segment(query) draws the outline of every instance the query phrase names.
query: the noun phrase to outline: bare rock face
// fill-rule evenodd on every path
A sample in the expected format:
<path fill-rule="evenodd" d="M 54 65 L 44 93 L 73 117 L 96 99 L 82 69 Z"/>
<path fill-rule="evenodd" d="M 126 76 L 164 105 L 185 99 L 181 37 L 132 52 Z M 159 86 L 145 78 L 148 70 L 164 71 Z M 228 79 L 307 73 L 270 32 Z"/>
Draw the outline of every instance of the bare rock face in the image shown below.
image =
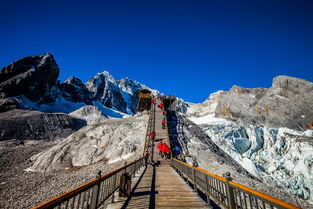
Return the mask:
<path fill-rule="evenodd" d="M 60 89 L 61 88 L 63 92 L 62 96 L 67 100 L 77 103 L 83 102 L 90 105 L 91 103 L 92 105 L 92 95 L 86 87 L 84 83 L 79 79 L 75 77 L 70 77 L 60 85 Z"/>
<path fill-rule="evenodd" d="M 19 102 L 14 98 L 7 98 L 3 99 L 0 99 L 0 113 L 3 112 L 9 111 L 10 110 L 17 109 L 19 106 Z"/>
<path fill-rule="evenodd" d="M 128 78 L 124 78 L 118 81 L 118 86 L 121 90 L 122 94 L 124 94 L 124 101 L 125 101 L 127 106 L 126 108 L 128 113 L 135 113 L 137 112 L 138 104 L 138 91 L 144 88 L 147 88 L 138 82 Z"/>
<path fill-rule="evenodd" d="M 0 98 L 5 98 L 14 96 L 23 95 L 32 101 L 36 102 L 42 98 L 50 89 L 51 87 L 55 85 L 59 74 L 59 68 L 51 54 L 48 53 L 40 56 L 34 56 L 26 57 L 11 64 L 0 71 Z"/>
<path fill-rule="evenodd" d="M 94 77 L 87 82 L 86 85 L 89 90 L 92 94 L 92 99 L 100 101 L 104 105 L 109 108 L 113 108 L 113 107 L 122 112 L 126 112 L 126 102 L 125 102 L 122 94 L 121 93 L 119 88 L 118 88 L 116 80 L 107 72 L 102 72 L 104 73 L 99 73 Z"/>
<path fill-rule="evenodd" d="M 17 110 L 8 111 L 0 114 L 0 141 L 14 139 L 18 141 L 29 140 L 49 139 L 53 139 L 57 137 L 66 137 L 77 130 L 86 125 L 86 121 L 84 120 L 71 117 L 65 114 L 57 113 L 44 113 L 36 111 L 26 110 Z"/>
<path fill-rule="evenodd" d="M 286 76 L 279 76 L 273 79 L 272 87 L 267 89 L 261 88 L 249 89 L 233 86 L 230 91 L 221 93 L 215 100 L 217 104 L 215 112 L 217 117 L 221 117 L 238 122 L 242 122 L 245 124 L 249 124 L 260 125 L 270 127 L 285 127 L 297 130 L 306 130 L 312 126 L 313 120 L 313 83 L 305 80 Z"/>

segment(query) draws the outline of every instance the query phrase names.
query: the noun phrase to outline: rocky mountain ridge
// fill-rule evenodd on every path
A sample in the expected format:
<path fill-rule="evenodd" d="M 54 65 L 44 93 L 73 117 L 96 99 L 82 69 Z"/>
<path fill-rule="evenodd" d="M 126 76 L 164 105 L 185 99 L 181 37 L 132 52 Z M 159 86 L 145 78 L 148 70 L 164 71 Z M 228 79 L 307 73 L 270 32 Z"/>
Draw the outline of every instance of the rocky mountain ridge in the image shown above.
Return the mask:
<path fill-rule="evenodd" d="M 103 105 L 105 108 L 114 109 L 122 113 L 128 114 L 132 114 L 136 113 L 138 98 L 137 91 L 147 87 L 134 80 L 128 78 L 124 78 L 120 80 L 115 79 L 106 71 L 97 74 L 92 78 L 88 80 L 85 84 L 78 78 L 74 77 L 69 78 L 62 83 L 58 80 L 57 81 L 60 70 L 54 59 L 52 54 L 48 53 L 40 56 L 34 56 L 26 57 L 11 64 L 3 68 L 0 72 L 0 111 L 2 112 L 17 108 L 38 110 L 45 112 L 58 112 L 69 113 L 85 105 L 95 105 L 94 103 Z"/>
<path fill-rule="evenodd" d="M 189 103 L 186 114 L 192 117 L 204 116 L 213 113 L 216 117 L 223 118 L 228 120 L 246 125 L 257 125 L 275 128 L 282 127 L 286 127 L 291 129 L 304 131 L 308 129 L 312 128 L 313 118 L 313 83 L 302 79 L 286 76 L 278 76 L 273 79 L 272 87 L 268 88 L 245 88 L 237 86 L 233 86 L 229 91 L 219 91 L 213 94 L 211 94 L 207 100 L 200 104 L 195 104 Z"/>
<path fill-rule="evenodd" d="M 98 122 L 102 122 L 109 117 L 119 118 L 136 113 L 138 102 L 138 91 L 144 88 L 149 88 L 138 82 L 128 78 L 117 80 L 106 71 L 97 74 L 85 83 L 78 78 L 72 76 L 62 83 L 58 79 L 60 70 L 52 54 L 47 53 L 40 56 L 29 56 L 12 63 L 0 71 L 0 112 L 3 117 L 0 118 L 1 129 L 0 130 L 0 141 L 12 139 L 20 140 L 31 139 L 50 139 L 60 137 L 65 137 L 77 130 L 77 127 Z M 13 117 L 19 112 L 21 117 Z M 18 128 L 18 131 L 13 131 Z"/>

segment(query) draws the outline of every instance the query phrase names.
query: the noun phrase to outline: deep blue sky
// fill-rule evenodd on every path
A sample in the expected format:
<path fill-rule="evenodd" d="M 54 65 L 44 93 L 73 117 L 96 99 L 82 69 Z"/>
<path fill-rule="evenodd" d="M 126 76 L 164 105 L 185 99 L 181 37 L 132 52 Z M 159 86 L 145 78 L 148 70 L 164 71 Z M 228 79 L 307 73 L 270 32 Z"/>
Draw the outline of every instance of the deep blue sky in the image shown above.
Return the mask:
<path fill-rule="evenodd" d="M 8 0 L 0 0 L 0 69 L 23 56 L 39 55 L 46 52 L 52 52 L 61 70 L 60 75 L 61 82 L 72 75 L 86 81 L 97 73 L 107 70 L 116 78 L 129 77 L 167 94 L 172 94 L 192 102 L 201 102 L 218 89 L 227 90 L 234 84 L 245 87 L 270 87 L 273 77 L 280 75 L 289 75 L 313 81 L 313 2 L 301 0 L 283 1 L 275 0 L 265 1 L 251 0 L 247 1 L 199 0 L 142 0 L 105 0 L 99 1 L 85 0 L 41 1 L 27 0 L 20 1 Z"/>

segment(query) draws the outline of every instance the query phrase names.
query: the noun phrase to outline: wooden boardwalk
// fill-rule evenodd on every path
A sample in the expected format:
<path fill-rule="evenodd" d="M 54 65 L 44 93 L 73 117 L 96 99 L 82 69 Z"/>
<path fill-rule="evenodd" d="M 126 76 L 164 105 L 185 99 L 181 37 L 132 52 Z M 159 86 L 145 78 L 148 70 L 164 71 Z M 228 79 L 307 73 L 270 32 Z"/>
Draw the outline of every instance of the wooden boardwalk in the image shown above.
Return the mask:
<path fill-rule="evenodd" d="M 154 164 L 149 165 L 141 170 L 136 176 L 132 178 L 132 190 L 131 197 L 125 198 L 115 197 L 115 203 L 110 204 L 107 208 L 111 209 L 120 208 L 142 209 L 146 208 L 169 209 L 171 208 L 176 209 L 180 208 L 184 209 L 189 208 L 208 208 L 206 204 L 176 172 L 170 165 L 170 159 L 162 159 L 156 147 L 157 142 L 155 142 L 153 159 L 154 157 Z M 168 144 L 168 134 L 166 129 L 162 129 L 161 122 L 163 118 L 162 110 L 156 106 L 155 123 L 156 141 L 162 141 Z"/>

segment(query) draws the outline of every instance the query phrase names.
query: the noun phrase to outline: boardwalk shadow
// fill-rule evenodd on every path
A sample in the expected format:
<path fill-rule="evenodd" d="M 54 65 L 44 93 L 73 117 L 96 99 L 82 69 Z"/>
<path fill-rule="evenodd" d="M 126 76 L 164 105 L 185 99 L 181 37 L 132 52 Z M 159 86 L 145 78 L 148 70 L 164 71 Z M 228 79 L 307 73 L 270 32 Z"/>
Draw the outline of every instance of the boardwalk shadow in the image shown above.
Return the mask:
<path fill-rule="evenodd" d="M 154 209 L 155 207 L 155 198 L 156 190 L 155 192 L 156 176 L 156 166 L 153 166 L 153 173 L 152 177 L 151 190 L 150 198 L 149 209 Z"/>
<path fill-rule="evenodd" d="M 133 188 L 131 192 L 130 197 L 126 200 L 121 208 L 122 209 L 126 209 L 129 204 L 132 198 L 134 197 L 145 196 L 150 195 L 149 209 L 155 208 L 155 194 L 157 194 L 157 192 L 155 190 L 155 185 L 156 171 L 155 166 L 153 166 L 153 170 L 151 187 L 148 187 L 146 188 L 150 190 L 139 192 L 135 192 L 138 187 L 138 186 L 146 172 L 147 168 L 147 166 L 139 178 L 137 182 Z M 146 199 L 144 198 L 143 198 L 142 199 Z M 138 199 L 137 197 L 136 199 Z M 140 199 L 142 198 L 138 198 Z"/>

